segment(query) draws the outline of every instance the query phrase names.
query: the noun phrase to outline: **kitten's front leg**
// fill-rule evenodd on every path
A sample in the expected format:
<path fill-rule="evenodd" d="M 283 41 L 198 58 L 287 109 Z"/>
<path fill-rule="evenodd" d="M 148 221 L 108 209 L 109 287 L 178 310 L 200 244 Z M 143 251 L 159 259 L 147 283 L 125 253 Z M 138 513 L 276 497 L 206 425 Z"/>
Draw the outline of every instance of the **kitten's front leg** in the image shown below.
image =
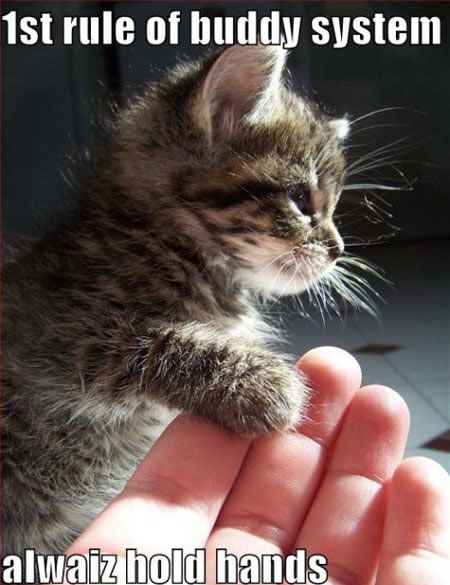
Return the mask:
<path fill-rule="evenodd" d="M 233 432 L 252 435 L 268 433 L 280 429 L 292 428 L 299 419 L 307 399 L 306 385 L 296 371 L 278 354 L 261 348 L 251 341 L 225 337 L 210 327 L 199 323 L 185 324 L 151 326 L 141 335 L 130 326 L 109 336 L 108 342 L 101 348 L 97 347 L 94 355 L 95 367 L 90 366 L 92 385 L 103 392 L 107 392 L 110 400 L 133 401 L 147 396 L 173 408 L 197 414 Z"/>

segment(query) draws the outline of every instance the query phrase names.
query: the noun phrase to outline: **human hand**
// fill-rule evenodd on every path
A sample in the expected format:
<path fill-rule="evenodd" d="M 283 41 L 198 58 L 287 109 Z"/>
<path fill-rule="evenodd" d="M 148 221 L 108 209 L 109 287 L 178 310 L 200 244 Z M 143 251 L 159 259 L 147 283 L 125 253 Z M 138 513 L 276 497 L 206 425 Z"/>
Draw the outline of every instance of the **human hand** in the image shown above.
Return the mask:
<path fill-rule="evenodd" d="M 307 420 L 293 433 L 276 435 L 254 441 L 230 435 L 211 425 L 185 415 L 178 417 L 156 442 L 123 491 L 94 521 L 72 545 L 66 554 L 87 554 L 91 547 L 124 557 L 126 549 L 134 548 L 147 557 L 160 553 L 169 555 L 175 547 L 191 554 L 197 548 L 207 548 L 208 584 L 215 581 L 215 550 L 220 547 L 239 557 L 245 554 L 286 554 L 297 548 L 306 548 L 309 554 L 322 553 L 328 560 L 328 585 L 443 585 L 450 572 L 450 478 L 439 465 L 425 458 L 413 458 L 400 463 L 408 429 L 408 411 L 400 396 L 388 388 L 376 385 L 360 389 L 361 375 L 357 363 L 348 353 L 332 348 L 320 348 L 307 353 L 300 361 L 301 370 L 308 376 L 313 392 Z"/>

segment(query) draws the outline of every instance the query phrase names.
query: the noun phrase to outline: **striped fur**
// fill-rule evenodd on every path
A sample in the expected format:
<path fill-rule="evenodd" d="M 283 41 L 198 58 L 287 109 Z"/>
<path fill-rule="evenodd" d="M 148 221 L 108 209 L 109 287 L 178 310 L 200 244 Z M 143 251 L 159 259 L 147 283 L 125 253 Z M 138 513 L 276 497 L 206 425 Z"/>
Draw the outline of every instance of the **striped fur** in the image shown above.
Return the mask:
<path fill-rule="evenodd" d="M 267 328 L 258 313 L 255 296 L 296 292 L 307 288 L 330 269 L 343 246 L 331 219 L 344 180 L 345 166 L 336 125 L 286 87 L 281 79 L 285 56 L 281 48 L 234 47 L 177 69 L 160 82 L 151 85 L 118 115 L 91 184 L 83 193 L 78 211 L 54 232 L 5 267 L 4 388 L 3 397 L 4 553 L 22 554 L 24 547 L 47 553 L 62 552 L 92 517 L 119 491 L 137 463 L 167 423 L 179 411 L 194 413 L 235 433 L 258 435 L 292 427 L 299 420 L 307 398 L 306 385 L 285 358 L 265 346 Z"/>

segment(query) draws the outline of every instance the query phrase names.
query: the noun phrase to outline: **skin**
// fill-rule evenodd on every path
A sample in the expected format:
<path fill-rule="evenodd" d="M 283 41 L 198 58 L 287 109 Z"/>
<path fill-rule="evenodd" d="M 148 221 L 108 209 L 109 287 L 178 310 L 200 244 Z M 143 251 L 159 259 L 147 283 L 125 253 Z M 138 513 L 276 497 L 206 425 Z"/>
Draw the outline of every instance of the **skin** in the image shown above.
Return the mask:
<path fill-rule="evenodd" d="M 206 547 L 208 573 L 207 582 L 214 583 L 215 548 L 224 548 L 238 556 L 245 554 L 287 554 L 295 548 L 306 548 L 310 554 L 319 552 L 328 558 L 328 585 L 442 585 L 450 573 L 450 477 L 438 464 L 428 459 L 416 457 L 401 461 L 410 423 L 408 411 L 403 399 L 391 389 L 381 386 L 360 387 L 361 377 L 359 366 L 352 356 L 335 348 L 320 348 L 307 353 L 298 363 L 309 378 L 313 393 L 307 419 L 294 433 L 276 435 L 254 441 L 230 435 L 193 417 L 182 415 L 171 424 L 150 451 L 119 496 L 107 507 L 69 548 L 68 554 L 86 554 L 90 547 L 125 557 L 125 548 L 135 548 L 147 556 L 180 548 L 187 554 Z"/>

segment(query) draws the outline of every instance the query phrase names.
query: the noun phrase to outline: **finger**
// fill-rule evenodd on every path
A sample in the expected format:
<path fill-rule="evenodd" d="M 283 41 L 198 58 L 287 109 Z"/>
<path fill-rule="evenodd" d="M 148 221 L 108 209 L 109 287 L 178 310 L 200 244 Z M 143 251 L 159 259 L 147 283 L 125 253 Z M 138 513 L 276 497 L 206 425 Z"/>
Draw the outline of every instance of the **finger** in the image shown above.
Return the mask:
<path fill-rule="evenodd" d="M 313 391 L 306 421 L 298 429 L 297 433 L 283 434 L 256 441 L 252 446 L 230 495 L 224 506 L 215 529 L 208 542 L 208 554 L 211 559 L 212 567 L 216 548 L 223 548 L 238 556 L 250 552 L 257 554 L 273 554 L 288 550 L 291 546 L 316 490 L 324 468 L 328 450 L 335 436 L 345 409 L 360 385 L 361 375 L 359 365 L 350 354 L 335 348 L 320 348 L 307 353 L 299 362 L 299 367 L 306 376 Z"/>
<path fill-rule="evenodd" d="M 381 544 L 383 521 L 385 513 L 385 496 L 383 486 L 388 482 L 402 457 L 408 429 L 409 417 L 407 407 L 399 395 L 390 389 L 380 386 L 371 386 L 360 390 L 355 396 L 347 411 L 340 433 L 336 441 L 326 473 L 317 495 L 298 537 L 295 548 L 307 548 L 308 554 L 321 553 L 328 558 L 329 584 L 370 584 L 373 580 Z"/>
<path fill-rule="evenodd" d="M 250 444 L 250 440 L 229 435 L 217 428 L 192 417 L 184 415 L 179 417 L 170 425 L 148 453 L 122 492 L 94 521 L 73 544 L 69 550 L 70 554 L 87 551 L 93 547 L 123 556 L 127 548 L 135 548 L 143 554 L 166 553 L 174 548 L 189 550 L 204 546 L 221 507 L 235 479 Z"/>
<path fill-rule="evenodd" d="M 407 583 L 425 583 L 429 585 L 442 585 L 450 574 L 450 478 L 443 468 L 432 460 L 416 457 L 404 461 L 399 467 L 394 475 L 389 491 L 388 505 L 380 565 L 378 576 L 377 585 L 403 585 Z"/>

